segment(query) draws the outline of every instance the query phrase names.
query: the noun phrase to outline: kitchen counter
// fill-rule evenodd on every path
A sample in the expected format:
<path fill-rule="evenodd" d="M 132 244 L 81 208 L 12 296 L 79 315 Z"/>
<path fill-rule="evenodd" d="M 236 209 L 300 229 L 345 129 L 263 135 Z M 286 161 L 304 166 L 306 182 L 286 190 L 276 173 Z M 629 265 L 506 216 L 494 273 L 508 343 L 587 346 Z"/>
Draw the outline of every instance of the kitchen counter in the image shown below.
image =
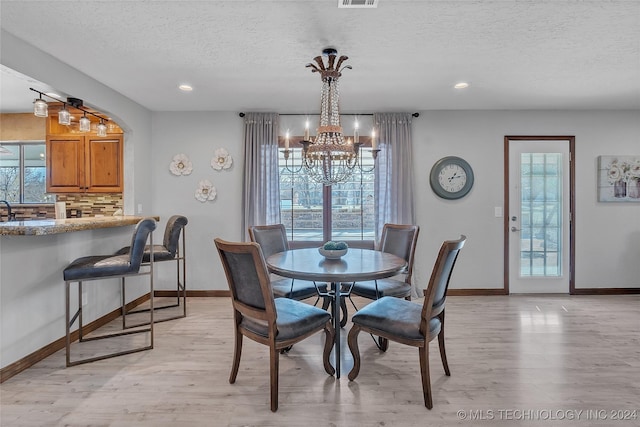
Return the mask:
<path fill-rule="evenodd" d="M 51 219 L 20 221 L 4 222 L 0 222 L 0 235 L 25 236 L 36 236 L 56 234 L 96 229 L 118 227 L 136 224 L 145 217 L 137 216 L 107 216 L 103 217 L 89 217 L 62 219 Z"/>

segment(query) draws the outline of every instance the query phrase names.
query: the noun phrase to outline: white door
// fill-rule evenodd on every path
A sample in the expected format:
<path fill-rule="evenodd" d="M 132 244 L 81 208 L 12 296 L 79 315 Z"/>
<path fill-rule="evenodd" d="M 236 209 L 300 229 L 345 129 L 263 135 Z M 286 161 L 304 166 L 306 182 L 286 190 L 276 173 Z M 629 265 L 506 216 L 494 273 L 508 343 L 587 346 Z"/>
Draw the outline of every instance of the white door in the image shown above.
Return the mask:
<path fill-rule="evenodd" d="M 509 163 L 509 202 L 507 222 L 507 232 L 509 236 L 509 272 L 508 283 L 510 293 L 569 293 L 571 268 L 570 255 L 570 140 L 522 140 L 508 139 Z"/>

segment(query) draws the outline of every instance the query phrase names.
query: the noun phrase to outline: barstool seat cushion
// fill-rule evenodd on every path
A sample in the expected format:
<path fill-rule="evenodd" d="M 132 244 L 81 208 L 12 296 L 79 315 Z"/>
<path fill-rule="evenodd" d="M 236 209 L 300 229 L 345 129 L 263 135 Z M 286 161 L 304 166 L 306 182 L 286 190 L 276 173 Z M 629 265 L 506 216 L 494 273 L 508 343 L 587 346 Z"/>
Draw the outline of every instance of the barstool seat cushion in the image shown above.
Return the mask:
<path fill-rule="evenodd" d="M 166 246 L 162 245 L 154 245 L 153 249 L 154 251 L 154 261 L 167 261 L 175 259 L 175 253 L 171 253 Z M 143 257 L 143 262 L 148 263 L 150 260 L 150 246 L 146 244 Z M 115 253 L 115 255 L 128 255 L 130 250 L 129 246 L 122 248 Z"/>
<path fill-rule="evenodd" d="M 179 215 L 173 215 L 167 222 L 162 245 L 154 245 L 153 249 L 154 253 L 154 261 L 167 261 L 174 260 L 178 254 L 178 242 L 183 228 L 187 225 L 188 221 L 186 217 Z M 146 244 L 144 251 L 143 258 L 143 262 L 148 263 L 150 260 L 150 246 Z M 127 246 L 117 251 L 114 255 L 122 255 L 129 254 L 130 246 Z"/>
<path fill-rule="evenodd" d="M 63 271 L 63 276 L 65 281 L 73 281 L 103 277 L 123 275 L 135 273 L 139 270 L 139 266 L 132 265 L 130 261 L 130 256 L 128 255 L 106 255 L 90 256 L 79 258 L 70 263 Z"/>

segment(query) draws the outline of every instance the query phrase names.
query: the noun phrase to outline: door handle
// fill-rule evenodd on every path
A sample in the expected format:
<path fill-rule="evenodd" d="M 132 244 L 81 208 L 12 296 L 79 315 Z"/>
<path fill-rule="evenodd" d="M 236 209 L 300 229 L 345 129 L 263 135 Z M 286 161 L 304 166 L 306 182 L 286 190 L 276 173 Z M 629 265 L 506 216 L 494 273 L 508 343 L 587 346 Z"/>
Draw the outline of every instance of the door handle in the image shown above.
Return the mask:
<path fill-rule="evenodd" d="M 521 229 L 519 229 L 514 226 L 510 228 L 512 229 L 511 230 L 512 232 L 521 231 Z"/>

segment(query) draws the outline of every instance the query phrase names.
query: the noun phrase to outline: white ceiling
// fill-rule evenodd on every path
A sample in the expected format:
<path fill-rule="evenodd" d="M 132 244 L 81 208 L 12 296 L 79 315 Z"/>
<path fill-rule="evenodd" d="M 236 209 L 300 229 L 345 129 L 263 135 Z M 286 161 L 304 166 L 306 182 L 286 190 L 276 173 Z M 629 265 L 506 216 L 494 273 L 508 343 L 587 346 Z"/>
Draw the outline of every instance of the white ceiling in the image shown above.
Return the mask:
<path fill-rule="evenodd" d="M 348 57 L 353 70 L 346 70 L 340 80 L 342 112 L 413 111 L 436 109 L 640 109 L 640 0 L 588 1 L 569 0 L 433 1 L 380 0 L 377 9 L 338 9 L 336 0 L 263 1 L 238 0 L 226 1 L 161 0 L 97 1 L 0 1 L 0 20 L 2 29 L 47 52 L 153 111 L 268 111 L 306 113 L 318 111 L 321 79 L 304 66 L 329 45 Z M 0 111 L 30 110 L 34 94 L 24 88 L 11 93 L 13 77 L 2 72 Z M 177 85 L 184 82 L 195 87 L 192 93 L 179 92 Z M 454 90 L 453 85 L 461 80 L 471 83 L 467 90 Z"/>

